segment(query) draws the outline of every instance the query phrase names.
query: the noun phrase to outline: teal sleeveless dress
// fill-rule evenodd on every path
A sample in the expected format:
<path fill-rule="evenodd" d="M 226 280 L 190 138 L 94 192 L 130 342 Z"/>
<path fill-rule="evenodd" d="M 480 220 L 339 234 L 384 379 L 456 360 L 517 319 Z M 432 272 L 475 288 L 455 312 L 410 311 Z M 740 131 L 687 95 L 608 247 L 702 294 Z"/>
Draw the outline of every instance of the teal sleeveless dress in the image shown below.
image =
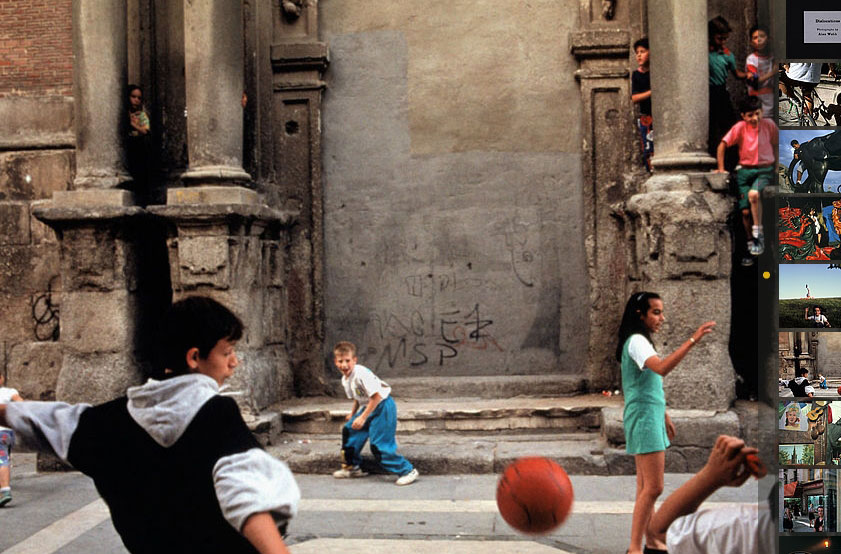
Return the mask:
<path fill-rule="evenodd" d="M 641 454 L 666 450 L 670 443 L 667 436 L 665 422 L 665 409 L 666 405 L 661 376 L 646 367 L 641 371 L 628 352 L 629 342 L 634 335 L 628 338 L 623 346 L 621 362 L 622 380 L 624 399 L 624 430 L 626 442 L 626 451 L 630 454 Z"/>

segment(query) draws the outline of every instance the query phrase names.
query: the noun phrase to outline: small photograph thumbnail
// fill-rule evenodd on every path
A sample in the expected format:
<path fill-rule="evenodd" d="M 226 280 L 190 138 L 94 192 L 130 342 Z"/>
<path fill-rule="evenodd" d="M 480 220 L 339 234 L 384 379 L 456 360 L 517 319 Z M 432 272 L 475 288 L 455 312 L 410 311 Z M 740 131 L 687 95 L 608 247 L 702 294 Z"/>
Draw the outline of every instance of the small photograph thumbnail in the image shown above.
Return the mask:
<path fill-rule="evenodd" d="M 781 262 L 822 261 L 841 260 L 841 197 L 817 195 L 808 197 L 798 196 L 784 196 L 779 198 L 777 224 L 778 230 L 779 258 Z"/>
<path fill-rule="evenodd" d="M 779 64 L 777 74 L 779 81 L 778 114 L 778 125 L 782 127 L 793 126 L 804 127 L 837 126 L 841 125 L 841 64 L 832 62 L 809 61 L 805 62 L 786 62 Z"/>
<path fill-rule="evenodd" d="M 841 395 L 841 333 L 809 331 L 786 331 L 778 334 L 779 385 L 779 396 L 784 398 L 793 397 L 801 398 L 808 397 L 838 399 Z"/>
<path fill-rule="evenodd" d="M 783 193 L 841 193 L 841 132 L 829 129 L 823 130 L 781 130 L 779 136 L 779 190 Z"/>
<path fill-rule="evenodd" d="M 837 505 L 837 471 L 818 468 L 808 469 L 780 469 L 780 483 L 779 490 L 783 508 L 778 515 L 778 528 L 781 533 L 825 533 L 836 532 L 840 509 Z M 841 550 L 841 537 L 837 537 L 837 547 Z M 781 548 L 780 552 L 792 552 Z M 783 537 L 779 537 L 782 545 Z M 823 549 L 818 552 L 827 551 Z"/>
<path fill-rule="evenodd" d="M 779 301 L 778 308 L 780 328 L 813 328 L 829 329 L 837 326 L 841 317 L 841 264 L 813 264 L 779 264 Z"/>

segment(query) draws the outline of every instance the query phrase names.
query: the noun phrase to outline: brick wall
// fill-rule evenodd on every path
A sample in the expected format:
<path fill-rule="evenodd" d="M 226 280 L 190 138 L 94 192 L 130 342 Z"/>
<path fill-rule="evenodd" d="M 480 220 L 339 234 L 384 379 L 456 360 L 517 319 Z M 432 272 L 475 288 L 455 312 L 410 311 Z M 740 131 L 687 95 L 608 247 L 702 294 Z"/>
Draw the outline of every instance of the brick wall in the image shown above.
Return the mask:
<path fill-rule="evenodd" d="M 72 0 L 0 0 L 0 97 L 15 95 L 55 95 L 70 96 L 72 92 Z"/>

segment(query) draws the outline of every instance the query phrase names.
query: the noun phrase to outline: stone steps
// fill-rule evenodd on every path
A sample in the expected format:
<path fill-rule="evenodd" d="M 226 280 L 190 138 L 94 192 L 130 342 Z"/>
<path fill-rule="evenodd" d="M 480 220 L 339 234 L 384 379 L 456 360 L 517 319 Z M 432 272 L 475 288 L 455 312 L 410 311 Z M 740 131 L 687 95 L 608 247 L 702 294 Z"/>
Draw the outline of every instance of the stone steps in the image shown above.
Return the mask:
<path fill-rule="evenodd" d="M 398 433 L 414 433 L 446 430 L 451 431 L 478 432 L 553 430 L 567 432 L 587 432 L 599 429 L 601 408 L 621 406 L 621 399 L 589 394 L 562 398 L 524 397 L 484 399 L 480 398 L 455 398 L 441 399 L 395 398 L 398 406 Z M 350 411 L 351 402 L 345 399 L 319 397 L 292 400 L 273 410 L 281 414 L 283 431 L 289 433 L 336 434 Z"/>
<path fill-rule="evenodd" d="M 523 396 L 508 398 L 450 398 L 446 399 L 398 398 L 398 440 L 400 451 L 425 474 L 498 473 L 510 462 L 522 456 L 545 456 L 557 461 L 571 474 L 592 475 L 618 475 L 635 473 L 634 458 L 625 452 L 622 422 L 622 397 L 584 394 L 562 398 Z M 288 463 L 295 473 L 327 474 L 335 470 L 340 464 L 341 427 L 350 408 L 350 400 L 335 398 L 305 398 L 288 401 L 278 408 L 274 421 L 283 420 L 284 432 L 262 436 L 269 452 Z M 742 403 L 732 410 L 719 413 L 701 410 L 668 410 L 679 432 L 666 454 L 666 472 L 693 472 L 703 467 L 718 433 L 748 437 L 752 433 L 745 422 L 755 420 L 755 403 Z M 365 460 L 373 461 L 366 447 Z M 366 467 L 375 473 L 379 468 Z"/>

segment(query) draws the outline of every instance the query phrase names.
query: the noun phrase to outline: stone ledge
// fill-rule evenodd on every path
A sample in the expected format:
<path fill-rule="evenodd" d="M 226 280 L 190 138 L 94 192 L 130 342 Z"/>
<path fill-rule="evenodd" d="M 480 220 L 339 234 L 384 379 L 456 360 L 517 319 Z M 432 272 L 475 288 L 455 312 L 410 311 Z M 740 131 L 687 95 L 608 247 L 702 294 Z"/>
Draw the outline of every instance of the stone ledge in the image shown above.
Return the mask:
<path fill-rule="evenodd" d="M 399 452 L 407 457 L 423 474 L 500 473 L 506 465 L 521 457 L 532 456 L 548 457 L 561 465 L 568 473 L 576 475 L 634 475 L 636 470 L 634 456 L 621 449 L 609 447 L 592 433 L 568 434 L 561 433 L 530 435 L 490 434 L 479 436 L 467 436 L 453 432 L 415 435 L 398 435 Z M 339 467 L 341 436 L 338 430 L 334 436 L 322 438 L 299 434 L 282 434 L 279 444 L 266 448 L 270 454 L 286 462 L 295 473 L 328 474 Z M 711 448 L 673 446 L 666 451 L 666 472 L 690 473 L 698 471 L 705 463 Z M 368 448 L 363 453 L 363 468 L 372 473 L 384 473 L 375 463 Z"/>
<path fill-rule="evenodd" d="M 268 221 L 276 221 L 283 225 L 293 224 L 297 219 L 298 213 L 293 211 L 273 209 L 263 204 L 242 204 L 238 203 L 224 204 L 192 204 L 185 204 L 154 206 L 148 207 L 148 211 L 153 214 L 171 219 L 177 222 L 184 221 L 199 223 L 213 223 L 229 217 L 237 217 L 245 219 L 258 219 Z"/>
<path fill-rule="evenodd" d="M 711 448 L 719 434 L 725 434 L 737 436 L 741 435 L 741 426 L 739 416 L 735 411 L 718 412 L 703 410 L 680 410 L 666 409 L 676 427 L 677 435 L 672 443 L 674 446 Z M 623 421 L 623 408 L 611 407 L 601 409 L 601 435 L 610 445 L 617 446 L 625 444 Z"/>
<path fill-rule="evenodd" d="M 135 204 L 134 199 L 134 194 L 128 190 L 118 189 L 90 189 L 88 190 L 54 191 L 52 198 L 53 206 L 57 208 L 64 207 L 82 207 L 86 208 L 104 206 L 132 206 Z"/>
<path fill-rule="evenodd" d="M 255 205 L 259 203 L 259 198 L 255 191 L 239 186 L 200 186 L 196 187 L 189 187 L 171 188 L 167 190 L 167 205 L 203 204 L 216 204 L 231 205 L 238 204 Z"/>

